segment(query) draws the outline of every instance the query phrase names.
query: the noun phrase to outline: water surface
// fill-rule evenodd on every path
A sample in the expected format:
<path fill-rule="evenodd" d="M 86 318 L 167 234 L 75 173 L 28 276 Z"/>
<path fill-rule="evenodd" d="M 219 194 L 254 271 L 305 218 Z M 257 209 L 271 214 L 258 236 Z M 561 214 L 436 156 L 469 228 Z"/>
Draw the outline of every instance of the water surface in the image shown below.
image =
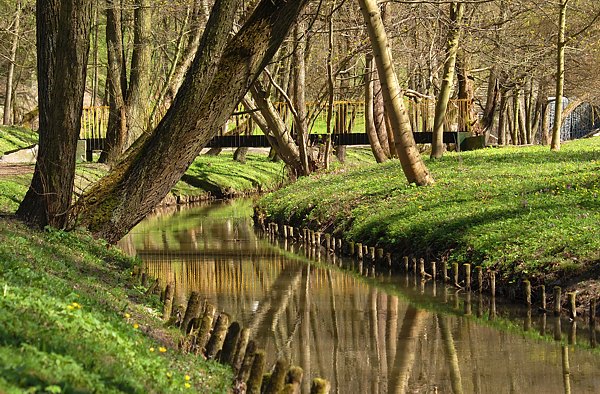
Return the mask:
<path fill-rule="evenodd" d="M 281 356 L 304 368 L 303 392 L 308 394 L 311 378 L 321 377 L 330 381 L 334 393 L 600 393 L 600 354 L 589 346 L 591 336 L 596 332 L 581 324 L 579 328 L 571 322 L 488 299 L 475 293 L 467 295 L 440 284 L 422 282 L 414 276 L 403 274 L 375 273 L 366 266 L 300 245 L 271 240 L 254 231 L 251 200 L 239 200 L 231 203 L 217 203 L 155 216 L 138 225 L 121 243 L 121 247 L 131 254 L 140 256 L 151 275 L 176 284 L 176 302 L 184 305 L 191 291 L 197 291 L 243 326 L 251 328 L 251 335 L 266 352 L 269 367 Z"/>

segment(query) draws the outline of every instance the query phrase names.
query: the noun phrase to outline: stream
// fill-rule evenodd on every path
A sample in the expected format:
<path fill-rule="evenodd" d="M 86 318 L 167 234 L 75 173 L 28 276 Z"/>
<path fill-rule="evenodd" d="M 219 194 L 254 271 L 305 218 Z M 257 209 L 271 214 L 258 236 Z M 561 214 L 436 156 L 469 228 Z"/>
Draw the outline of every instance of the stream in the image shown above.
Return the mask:
<path fill-rule="evenodd" d="M 343 258 L 282 240 L 273 241 L 253 228 L 252 200 L 240 199 L 160 212 L 142 222 L 120 242 L 120 247 L 128 253 L 141 258 L 149 274 L 160 279 L 162 287 L 168 282 L 175 282 L 175 303 L 185 304 L 190 293 L 195 290 L 243 326 L 251 329 L 251 336 L 267 353 L 267 366 L 273 366 L 277 358 L 284 357 L 304 370 L 302 393 L 309 393 L 311 380 L 316 377 L 328 379 L 333 393 L 600 393 L 600 353 L 596 347 L 596 329 L 582 323 L 557 318 L 476 293 L 466 293 L 433 281 L 423 282 L 413 274 L 376 273 L 348 258 Z"/>

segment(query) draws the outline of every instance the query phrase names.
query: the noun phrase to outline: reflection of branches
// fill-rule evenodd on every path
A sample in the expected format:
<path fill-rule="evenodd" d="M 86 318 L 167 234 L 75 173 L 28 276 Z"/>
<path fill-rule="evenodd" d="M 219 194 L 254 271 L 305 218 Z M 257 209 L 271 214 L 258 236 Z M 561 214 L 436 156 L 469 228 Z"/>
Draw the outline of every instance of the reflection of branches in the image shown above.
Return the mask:
<path fill-rule="evenodd" d="M 333 353 L 333 359 L 334 379 L 335 387 L 339 387 L 338 359 L 339 347 L 339 330 L 338 326 L 336 308 L 332 277 L 331 270 L 327 270 L 327 275 L 330 291 L 330 301 L 331 313 L 333 328 L 333 337 L 334 341 L 333 346 L 334 346 Z"/>

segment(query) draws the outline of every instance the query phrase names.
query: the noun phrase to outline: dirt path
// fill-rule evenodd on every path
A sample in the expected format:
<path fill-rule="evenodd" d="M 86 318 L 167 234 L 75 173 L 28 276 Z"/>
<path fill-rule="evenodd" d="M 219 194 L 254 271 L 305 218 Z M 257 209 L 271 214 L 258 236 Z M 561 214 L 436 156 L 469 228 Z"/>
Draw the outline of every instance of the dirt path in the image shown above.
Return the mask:
<path fill-rule="evenodd" d="M 33 174 L 35 166 L 34 164 L 5 163 L 0 163 L 0 177 L 6 177 L 10 176 L 19 175 Z"/>

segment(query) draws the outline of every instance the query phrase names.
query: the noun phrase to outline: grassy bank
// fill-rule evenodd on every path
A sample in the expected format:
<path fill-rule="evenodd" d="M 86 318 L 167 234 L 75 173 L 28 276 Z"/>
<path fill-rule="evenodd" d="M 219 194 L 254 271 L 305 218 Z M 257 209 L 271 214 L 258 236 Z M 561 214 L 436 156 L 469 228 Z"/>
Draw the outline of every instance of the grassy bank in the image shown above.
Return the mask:
<path fill-rule="evenodd" d="M 412 253 L 434 258 L 447 257 L 451 261 L 472 263 L 499 270 L 508 282 L 526 276 L 534 280 L 565 285 L 577 282 L 586 286 L 581 291 L 595 291 L 596 284 L 588 279 L 597 278 L 600 259 L 600 239 L 598 235 L 600 219 L 600 137 L 564 144 L 560 152 L 552 153 L 545 147 L 506 148 L 447 154 L 441 161 L 427 163 L 436 181 L 435 186 L 419 188 L 407 184 L 398 161 L 377 165 L 365 165 L 352 170 L 342 170 L 333 174 L 311 176 L 261 199 L 258 207 L 271 219 L 330 232 L 371 245 L 378 245 L 401 255 Z"/>
<path fill-rule="evenodd" d="M 231 382 L 230 371 L 218 364 L 206 362 L 192 355 L 182 355 L 175 350 L 179 332 L 164 328 L 157 312 L 158 301 L 156 296 L 144 296 L 144 289 L 132 283 L 131 270 L 133 262 L 118 251 L 82 233 L 67 233 L 56 231 L 34 231 L 13 220 L 2 218 L 0 225 L 0 392 L 12 393 L 29 392 L 183 392 L 187 391 L 208 392 L 226 392 Z"/>

